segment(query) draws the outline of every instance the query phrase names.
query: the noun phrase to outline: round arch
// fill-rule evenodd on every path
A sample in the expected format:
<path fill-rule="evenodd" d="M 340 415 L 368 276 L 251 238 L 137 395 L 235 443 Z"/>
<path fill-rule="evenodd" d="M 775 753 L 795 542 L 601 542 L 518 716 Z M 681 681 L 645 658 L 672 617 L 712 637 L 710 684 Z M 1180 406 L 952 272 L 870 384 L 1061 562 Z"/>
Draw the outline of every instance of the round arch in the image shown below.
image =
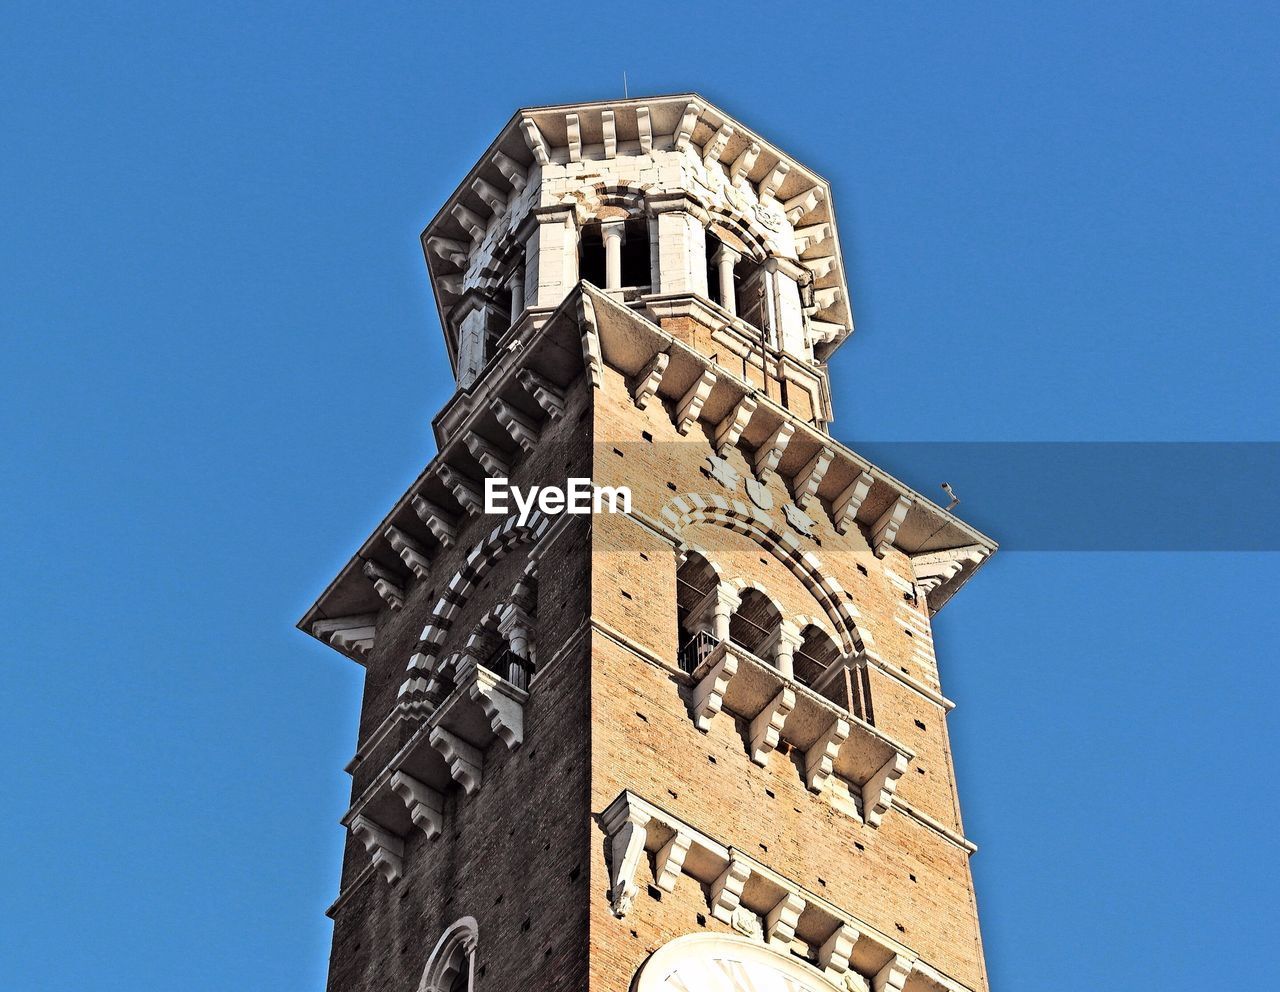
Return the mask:
<path fill-rule="evenodd" d="M 444 931 L 429 958 L 416 992 L 451 992 L 460 974 L 467 974 L 467 983 L 464 987 L 470 990 L 474 983 L 473 966 L 479 935 L 477 921 L 472 917 L 468 916 L 460 919 Z"/>
<path fill-rule="evenodd" d="M 758 992 L 842 992 L 841 988 L 818 969 L 788 952 L 746 937 L 728 934 L 698 933 L 676 938 L 654 952 L 638 970 L 629 992 L 676 992 L 683 989 L 726 988 L 725 976 L 741 975 L 743 984 L 730 978 L 734 990 Z"/>

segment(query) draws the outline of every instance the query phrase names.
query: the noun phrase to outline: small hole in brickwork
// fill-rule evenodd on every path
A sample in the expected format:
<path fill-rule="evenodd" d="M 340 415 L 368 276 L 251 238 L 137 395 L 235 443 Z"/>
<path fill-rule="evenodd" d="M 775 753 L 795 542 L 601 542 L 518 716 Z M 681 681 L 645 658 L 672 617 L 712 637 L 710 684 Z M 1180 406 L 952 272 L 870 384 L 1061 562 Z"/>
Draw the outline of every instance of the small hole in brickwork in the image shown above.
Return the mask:
<path fill-rule="evenodd" d="M 914 723 L 917 728 L 921 730 L 926 730 L 927 728 L 925 722 L 918 720 L 914 720 Z"/>
<path fill-rule="evenodd" d="M 653 885 L 648 885 L 647 888 L 648 895 L 656 901 L 661 901 L 662 897 L 662 893 L 660 889 Z"/>
<path fill-rule="evenodd" d="M 638 939 L 638 935 L 637 931 L 631 929 L 630 933 L 633 938 Z"/>
<path fill-rule="evenodd" d="M 708 759 L 709 763 L 716 764 L 718 760 L 713 756 L 708 754 Z"/>
<path fill-rule="evenodd" d="M 818 877 L 817 880 L 822 887 L 826 887 L 827 883 L 822 877 Z"/>
<path fill-rule="evenodd" d="M 858 571 L 863 575 L 866 576 L 869 574 L 865 566 L 861 564 L 856 565 Z"/>
<path fill-rule="evenodd" d="M 926 770 L 922 767 L 918 767 L 917 770 L 918 774 L 922 775 L 926 775 Z"/>
<path fill-rule="evenodd" d="M 481 977 L 485 976 L 487 969 L 487 965 L 483 965 L 479 968 L 478 973 Z"/>
<path fill-rule="evenodd" d="M 762 565 L 766 565 L 766 567 L 769 563 L 768 560 L 762 557 L 759 560 Z"/>
<path fill-rule="evenodd" d="M 809 535 L 815 544 L 821 547 L 822 543 L 820 538 L 813 535 Z"/>
<path fill-rule="evenodd" d="M 544 957 L 550 957 L 553 952 L 553 948 L 549 946 L 546 949 L 544 953 Z"/>
<path fill-rule="evenodd" d="M 758 846 L 762 849 L 760 850 L 767 852 L 768 848 L 766 844 L 762 842 Z"/>
<path fill-rule="evenodd" d="M 903 667 L 900 666 L 900 671 L 904 674 L 910 674 L 907 668 Z"/>
<path fill-rule="evenodd" d="M 544 844 L 544 851 L 550 849 L 551 844 L 549 841 Z"/>
<path fill-rule="evenodd" d="M 631 594 L 625 590 L 621 590 L 621 594 L 624 598 L 629 600 L 633 599 Z"/>
<path fill-rule="evenodd" d="M 915 604 L 916 600 L 916 596 L 909 592 L 904 592 L 903 597 L 904 601 Z"/>
<path fill-rule="evenodd" d="M 895 927 L 898 931 L 902 933 L 906 933 L 906 928 L 899 923 L 895 923 Z"/>
<path fill-rule="evenodd" d="M 624 453 L 616 447 L 612 449 L 614 454 L 618 455 L 620 457 L 624 457 Z"/>
<path fill-rule="evenodd" d="M 667 488 L 673 492 L 677 491 L 677 485 L 671 482 L 667 482 Z"/>
<path fill-rule="evenodd" d="M 410 946 L 406 943 L 401 949 L 400 954 L 406 954 Z"/>
<path fill-rule="evenodd" d="M 570 881 L 576 881 L 580 876 L 581 870 L 580 866 L 575 866 L 570 872 L 568 877 Z"/>
<path fill-rule="evenodd" d="M 855 848 L 860 851 L 865 851 L 864 845 L 859 842 L 855 842 Z"/>
<path fill-rule="evenodd" d="M 498 905 L 502 903 L 504 898 L 504 894 L 499 894 L 496 898 L 494 902 L 495 905 Z"/>
<path fill-rule="evenodd" d="M 696 914 L 696 918 L 698 925 L 706 927 L 706 918 L 703 913 Z"/>
<path fill-rule="evenodd" d="M 678 799 L 678 794 L 674 790 L 668 789 L 668 793 L 672 799 Z"/>
<path fill-rule="evenodd" d="M 636 711 L 635 715 L 644 722 L 648 722 L 647 716 L 639 711 Z"/>
<path fill-rule="evenodd" d="M 771 798 L 777 798 L 773 790 L 766 788 L 765 793 Z"/>
<path fill-rule="evenodd" d="M 904 633 L 909 637 L 914 637 L 914 632 L 909 629 L 904 629 Z"/>
<path fill-rule="evenodd" d="M 914 883 L 917 882 L 917 877 L 913 874 L 909 874 L 909 877 L 910 881 Z"/>
<path fill-rule="evenodd" d="M 641 434 L 642 438 L 647 442 L 652 443 L 654 439 L 653 435 L 647 431 L 642 431 Z"/>
<path fill-rule="evenodd" d="M 639 555 L 642 560 L 648 561 L 650 560 L 647 554 L 640 552 Z"/>
<path fill-rule="evenodd" d="M 793 809 L 796 813 L 800 813 L 802 812 L 799 807 L 795 807 L 793 805 Z"/>
<path fill-rule="evenodd" d="M 531 925 L 531 918 L 526 917 L 521 925 L 521 932 L 529 932 Z"/>

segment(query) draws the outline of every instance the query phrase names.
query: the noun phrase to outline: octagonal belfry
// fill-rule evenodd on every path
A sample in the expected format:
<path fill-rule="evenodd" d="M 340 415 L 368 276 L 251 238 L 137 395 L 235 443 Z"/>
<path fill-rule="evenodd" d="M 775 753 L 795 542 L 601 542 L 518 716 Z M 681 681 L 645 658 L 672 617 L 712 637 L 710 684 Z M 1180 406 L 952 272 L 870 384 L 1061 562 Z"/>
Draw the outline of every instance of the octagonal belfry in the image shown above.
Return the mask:
<path fill-rule="evenodd" d="M 853 330 L 828 184 L 698 96 L 683 95 L 520 111 L 502 131 L 421 236 L 458 389 L 432 421 L 438 449 L 300 621 L 299 628 L 365 668 L 342 871 L 327 986 L 339 992 L 987 992 L 970 859 L 975 850 L 962 822 L 931 620 L 996 551 L 989 538 L 832 437 L 826 360 Z M 490 491 L 570 490 L 588 480 L 599 499 L 585 513 L 566 513 L 565 500 L 498 506 Z"/>
<path fill-rule="evenodd" d="M 832 420 L 824 360 L 853 331 L 852 317 L 829 188 L 824 180 L 699 96 L 679 95 L 525 110 L 514 116 L 423 233 L 422 241 L 458 383 L 469 385 L 493 354 L 498 340 L 512 327 L 551 312 L 583 278 L 652 318 L 679 338 L 716 351 L 720 359 L 816 426 Z"/>

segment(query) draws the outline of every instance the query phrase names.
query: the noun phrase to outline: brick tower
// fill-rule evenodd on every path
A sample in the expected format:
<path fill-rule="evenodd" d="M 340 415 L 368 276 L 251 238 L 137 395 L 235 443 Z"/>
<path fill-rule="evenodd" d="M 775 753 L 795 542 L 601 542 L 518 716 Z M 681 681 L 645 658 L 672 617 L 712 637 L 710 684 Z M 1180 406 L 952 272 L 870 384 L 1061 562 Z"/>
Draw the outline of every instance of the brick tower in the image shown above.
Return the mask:
<path fill-rule="evenodd" d="M 366 668 L 340 894 L 334 904 L 330 992 L 785 992 L 987 989 L 969 858 L 974 849 L 962 831 L 930 619 L 994 550 L 994 543 L 834 440 L 826 361 L 853 329 L 829 186 L 818 176 L 701 98 L 685 95 L 523 110 L 507 124 L 421 237 L 458 388 L 433 423 L 439 451 L 298 625 Z M 574 477 L 606 488 L 593 513 L 568 513 L 553 494 L 528 512 L 490 512 L 489 485 L 564 487 Z"/>

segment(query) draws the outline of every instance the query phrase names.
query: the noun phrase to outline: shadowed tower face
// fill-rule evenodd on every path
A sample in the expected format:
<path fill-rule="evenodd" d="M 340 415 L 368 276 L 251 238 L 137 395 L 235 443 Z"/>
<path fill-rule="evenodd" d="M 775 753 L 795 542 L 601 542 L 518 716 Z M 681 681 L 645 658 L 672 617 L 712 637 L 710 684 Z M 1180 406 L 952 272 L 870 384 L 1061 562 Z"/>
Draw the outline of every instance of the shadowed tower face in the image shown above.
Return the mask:
<path fill-rule="evenodd" d="M 330 990 L 740 992 L 987 989 L 966 840 L 955 785 L 930 619 L 996 549 L 993 542 L 832 439 L 826 359 L 853 331 L 830 190 L 818 176 L 698 96 L 684 95 L 520 111 L 502 131 L 421 237 L 459 390 L 433 421 L 439 451 L 298 625 L 366 668 L 340 893 L 334 905 Z M 555 494 L 519 508 L 498 490 L 571 489 L 572 478 L 602 487 L 593 512 L 570 512 Z"/>

